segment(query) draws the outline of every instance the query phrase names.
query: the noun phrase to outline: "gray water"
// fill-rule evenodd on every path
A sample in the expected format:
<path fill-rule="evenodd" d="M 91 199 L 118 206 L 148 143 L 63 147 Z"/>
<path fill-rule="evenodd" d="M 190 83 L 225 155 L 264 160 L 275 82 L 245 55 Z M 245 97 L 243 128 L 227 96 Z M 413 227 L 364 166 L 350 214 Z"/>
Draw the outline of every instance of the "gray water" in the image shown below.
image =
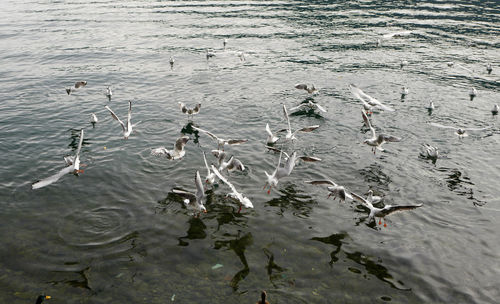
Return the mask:
<path fill-rule="evenodd" d="M 499 101 L 500 4 L 496 1 L 358 1 L 334 3 L 315 1 L 246 2 L 226 1 L 188 2 L 104 1 L 1 1 L 0 6 L 0 236 L 0 297 L 2 303 L 32 303 L 41 292 L 53 296 L 49 303 L 255 303 L 264 288 L 271 303 L 489 303 L 498 301 L 500 269 L 499 130 L 497 117 L 489 111 Z M 245 173 L 230 173 L 229 180 L 254 203 L 255 209 L 238 211 L 238 205 L 225 196 L 229 188 L 222 184 L 208 191 L 207 213 L 195 219 L 171 190 L 175 187 L 194 190 L 194 172 L 206 173 L 201 152 L 216 148 L 206 135 L 190 133 L 185 158 L 176 162 L 150 156 L 150 148 L 172 145 L 189 121 L 178 109 L 179 100 L 189 105 L 203 104 L 193 123 L 220 136 L 249 139 L 246 144 L 226 148 L 248 167 Z M 283 148 L 322 158 L 322 163 L 299 163 L 289 178 L 283 179 L 269 196 L 263 189 L 265 172 L 272 172 L 279 156 L 264 149 L 266 121 L 274 129 L 285 128 L 281 105 L 292 107 L 312 97 L 293 87 L 298 82 L 314 83 L 321 91 L 312 98 L 329 111 L 320 115 L 301 112 L 291 116 L 292 128 L 320 124 L 320 128 Z M 303 183 L 312 178 L 330 178 L 361 195 L 372 189 L 389 204 L 424 203 L 421 208 L 388 216 L 387 228 L 367 220 L 368 211 L 358 203 L 333 201 L 324 188 Z M 404 138 L 401 142 L 385 144 L 386 152 L 374 154 L 362 141 L 370 135 L 362 128 L 361 103 L 349 92 L 349 82 L 396 109 L 395 113 L 375 113 L 371 119 L 376 129 Z M 81 127 L 86 129 L 81 157 L 85 172 L 77 176 L 69 175 L 45 188 L 31 191 L 31 184 L 63 168 L 62 156 L 74 154 Z M 133 122 L 142 121 L 128 140 L 122 139 L 120 126 L 103 107 L 107 104 L 123 119 L 126 115 L 128 100 L 133 100 Z M 457 126 L 492 127 L 459 140 L 452 130 L 433 127 L 430 122 Z M 435 164 L 419 157 L 418 147 L 425 142 L 439 147 L 441 155 Z M 412 35 L 377 41 L 383 34 L 411 29 Z M 89 84 L 68 96 L 64 89 L 83 79 Z M 207 63 L 205 49 L 212 48 L 218 55 Z M 88 121 L 91 112 L 101 120 L 93 129 Z M 467 93 L 472 85 L 479 91 L 472 103 Z M 110 102 L 104 94 L 107 84 L 115 90 Z M 410 94 L 401 102 L 401 86 L 409 86 Z M 437 107 L 430 115 L 424 108 L 432 99 Z M 475 71 L 445 65 L 449 60 Z M 247 54 L 244 63 L 236 56 L 238 50 Z M 485 71 L 488 61 L 494 66 L 491 76 Z M 172 70 L 168 63 L 170 55 L 177 60 Z M 401 70 L 399 63 L 403 58 L 409 64 Z M 222 49 L 223 38 L 229 39 L 226 51 Z"/>

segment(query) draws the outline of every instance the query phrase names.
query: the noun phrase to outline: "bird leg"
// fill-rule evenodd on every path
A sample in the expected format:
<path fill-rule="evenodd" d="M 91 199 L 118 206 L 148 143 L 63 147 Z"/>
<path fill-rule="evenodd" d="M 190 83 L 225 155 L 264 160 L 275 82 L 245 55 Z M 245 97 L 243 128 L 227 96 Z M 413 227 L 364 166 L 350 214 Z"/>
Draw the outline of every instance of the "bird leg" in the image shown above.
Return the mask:
<path fill-rule="evenodd" d="M 378 225 L 381 225 L 382 224 L 381 219 L 380 217 L 379 220 Z"/>
<path fill-rule="evenodd" d="M 387 227 L 386 221 L 384 217 L 384 227 Z"/>
<path fill-rule="evenodd" d="M 239 209 L 237 213 L 239 214 L 240 213 L 242 209 L 242 205 L 240 203 Z"/>
<path fill-rule="evenodd" d="M 268 196 L 270 194 L 272 186 L 270 186 L 268 191 L 267 192 Z"/>

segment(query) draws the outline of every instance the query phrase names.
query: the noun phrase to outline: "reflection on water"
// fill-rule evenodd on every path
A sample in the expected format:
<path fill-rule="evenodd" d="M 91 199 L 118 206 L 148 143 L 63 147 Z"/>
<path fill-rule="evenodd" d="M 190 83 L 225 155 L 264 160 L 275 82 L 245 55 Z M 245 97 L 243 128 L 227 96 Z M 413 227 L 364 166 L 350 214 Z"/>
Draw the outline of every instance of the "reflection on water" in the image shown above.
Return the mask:
<path fill-rule="evenodd" d="M 235 292 L 238 288 L 238 283 L 242 280 L 248 275 L 250 271 L 247 260 L 245 254 L 246 247 L 252 245 L 253 241 L 253 237 L 251 233 L 247 233 L 240 237 L 240 230 L 237 234 L 234 239 L 228 240 L 219 240 L 215 241 L 214 245 L 214 249 L 218 250 L 223 248 L 233 250 L 240 260 L 244 267 L 234 275 L 230 281 L 230 285 Z"/>
<path fill-rule="evenodd" d="M 74 275 L 75 273 L 77 278 L 67 279 L 54 280 L 49 283 L 56 285 L 61 283 L 69 285 L 73 287 L 86 289 L 88 290 L 92 290 L 90 283 L 90 266 L 89 266 L 81 270 L 75 271 L 72 272 Z M 58 277 L 61 276 L 66 277 L 69 273 L 71 276 L 71 272 L 63 272 L 55 271 L 54 270 L 54 274 Z"/>
<path fill-rule="evenodd" d="M 401 290 L 411 290 L 406 288 L 402 282 L 393 278 L 388 269 L 381 264 L 381 259 L 376 259 L 376 261 L 359 251 L 349 252 L 341 249 L 343 244 L 348 244 L 345 239 L 350 237 L 347 233 L 343 232 L 344 233 L 333 234 L 327 237 L 313 237 L 312 240 L 335 246 L 335 250 L 330 253 L 331 259 L 329 263 L 331 267 L 340 260 L 339 255 L 342 253 L 344 257 L 363 267 L 367 274 L 363 274 L 363 271 L 352 265 L 353 264 L 343 265 L 350 271 L 357 274 L 362 274 L 365 279 L 369 280 L 368 274 L 374 276 L 380 280 L 387 283 L 392 287 Z"/>
<path fill-rule="evenodd" d="M 198 239 L 202 239 L 206 238 L 207 235 L 205 231 L 207 227 L 206 226 L 200 217 L 192 217 L 188 220 L 189 226 L 186 236 L 180 237 L 178 238 L 179 242 L 178 246 L 187 246 L 190 244 L 184 240 L 187 240 L 185 239 L 191 240 Z"/>
<path fill-rule="evenodd" d="M 282 195 L 276 198 L 271 199 L 264 204 L 278 208 L 277 214 L 282 215 L 287 211 L 292 212 L 294 216 L 301 217 L 308 217 L 312 209 L 317 203 L 314 199 L 307 195 L 301 194 L 301 191 L 297 191 L 297 186 L 292 184 L 285 184 L 281 185 L 280 192 Z"/>
<path fill-rule="evenodd" d="M 450 191 L 454 192 L 461 196 L 467 197 L 467 199 L 471 200 L 474 205 L 478 206 L 482 206 L 486 204 L 486 201 L 477 199 L 474 195 L 474 187 L 475 185 L 468 176 L 457 168 L 451 168 L 441 167 L 437 169 L 437 170 L 446 174 L 445 180 Z M 480 190 L 475 189 L 479 192 Z"/>
<path fill-rule="evenodd" d="M 282 267 L 275 263 L 274 258 L 274 254 L 268 249 L 263 247 L 263 251 L 267 258 L 268 259 L 266 267 L 267 272 L 269 279 L 269 280 L 274 287 L 274 288 L 278 288 L 279 286 L 284 284 L 279 284 L 277 283 L 283 282 L 286 277 L 283 273 L 286 272 L 286 269 Z M 295 283 L 292 281 L 286 281 L 283 283 L 291 284 Z"/>

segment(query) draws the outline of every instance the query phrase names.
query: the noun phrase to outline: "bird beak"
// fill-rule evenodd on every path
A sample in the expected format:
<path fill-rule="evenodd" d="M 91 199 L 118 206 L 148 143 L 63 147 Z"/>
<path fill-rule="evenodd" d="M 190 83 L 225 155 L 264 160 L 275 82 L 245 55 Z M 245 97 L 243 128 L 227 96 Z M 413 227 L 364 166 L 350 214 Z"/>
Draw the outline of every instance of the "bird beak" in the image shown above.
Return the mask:
<path fill-rule="evenodd" d="M 203 210 L 204 213 L 207 213 L 207 210 Z"/>
<path fill-rule="evenodd" d="M 45 300 L 46 298 L 47 300 L 52 298 L 50 297 L 52 296 L 45 296 Z"/>

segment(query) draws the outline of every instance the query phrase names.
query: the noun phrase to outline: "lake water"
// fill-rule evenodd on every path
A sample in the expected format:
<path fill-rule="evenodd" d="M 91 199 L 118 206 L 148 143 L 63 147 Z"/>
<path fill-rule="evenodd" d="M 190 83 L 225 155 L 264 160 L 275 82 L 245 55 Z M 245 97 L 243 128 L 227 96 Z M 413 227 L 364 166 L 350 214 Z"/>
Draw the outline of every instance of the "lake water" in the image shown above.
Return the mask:
<path fill-rule="evenodd" d="M 205 1 L 201 2 L 123 1 L 5 1 L 0 2 L 0 238 L 0 298 L 2 303 L 32 303 L 39 293 L 51 294 L 54 303 L 255 303 L 264 288 L 271 303 L 494 303 L 500 298 L 500 241 L 499 157 L 500 135 L 497 116 L 490 114 L 494 103 L 499 103 L 500 4 L 496 1 L 272 1 Z M 202 154 L 217 147 L 207 135 L 191 133 L 186 116 L 179 111 L 178 101 L 191 105 L 202 103 L 201 112 L 192 119 L 196 125 L 223 137 L 248 139 L 248 143 L 225 148 L 248 166 L 244 173 L 230 173 L 229 180 L 254 203 L 255 209 L 238 211 L 238 205 L 224 195 L 230 190 L 223 184 L 208 190 L 207 213 L 196 219 L 171 190 L 175 187 L 193 191 L 195 170 L 206 176 Z M 321 163 L 301 163 L 269 195 L 264 191 L 265 171 L 272 172 L 279 156 L 264 149 L 266 122 L 273 130 L 286 127 L 281 104 L 290 108 L 311 99 L 327 108 L 327 113 L 298 112 L 290 116 L 292 128 L 320 124 L 314 133 L 299 133 L 297 141 L 282 148 L 322 158 Z M 368 211 L 356 202 L 340 203 L 327 198 L 326 188 L 304 184 L 304 180 L 329 178 L 360 194 L 372 190 L 385 198 L 385 204 L 424 203 L 422 208 L 389 216 L 386 227 L 367 221 Z M 348 90 L 351 82 L 397 111 L 375 113 L 371 119 L 376 129 L 403 138 L 402 142 L 385 144 L 386 152 L 373 154 L 363 142 L 369 136 L 361 118 L 361 103 Z M 75 152 L 81 128 L 86 128 L 82 153 L 84 174 L 63 176 L 58 182 L 36 191 L 30 185 L 64 167 L 62 157 Z M 171 161 L 149 155 L 152 147 L 171 146 L 182 131 L 191 137 L 183 160 Z M 103 107 L 108 104 L 123 120 L 130 99 L 134 102 L 132 122 L 142 121 L 128 140 L 123 139 L 119 125 Z M 451 129 L 436 128 L 429 123 L 489 129 L 459 139 Z M 435 164 L 419 157 L 419 148 L 424 142 L 439 147 L 440 157 Z M 314 83 L 320 90 L 314 97 L 293 87 L 298 82 Z M 68 96 L 64 89 L 83 79 L 88 85 Z M 412 30 L 410 35 L 383 40 L 383 34 Z M 100 122 L 93 128 L 88 122 L 90 113 L 96 113 Z M 217 55 L 207 62 L 204 50 L 211 47 Z M 104 94 L 107 84 L 115 91 L 110 102 Z M 467 93 L 473 85 L 479 93 L 472 102 Z M 437 107 L 430 115 L 425 108 L 431 99 Z M 410 89 L 403 103 L 400 93 L 402 85 Z M 246 53 L 246 61 L 239 61 L 238 51 Z M 170 55 L 177 60 L 172 70 L 169 64 Z M 491 75 L 486 72 L 487 62 L 494 66 Z M 221 47 L 224 37 L 228 39 L 226 51 Z M 401 60 L 409 64 L 400 69 Z"/>

